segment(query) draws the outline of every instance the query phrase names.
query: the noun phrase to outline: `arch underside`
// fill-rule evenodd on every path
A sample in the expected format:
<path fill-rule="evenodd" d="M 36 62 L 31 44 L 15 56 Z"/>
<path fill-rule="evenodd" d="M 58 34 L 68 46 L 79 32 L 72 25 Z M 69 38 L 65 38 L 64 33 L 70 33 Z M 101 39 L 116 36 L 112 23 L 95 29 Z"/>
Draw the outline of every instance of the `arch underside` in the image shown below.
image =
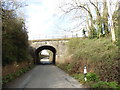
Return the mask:
<path fill-rule="evenodd" d="M 53 55 L 53 58 L 52 63 L 55 64 L 56 53 L 56 49 L 52 46 L 44 45 L 46 46 L 42 46 L 36 49 L 35 54 L 36 55 L 35 64 L 39 64 L 40 63 L 40 59 L 39 54 L 41 51 L 46 49 L 52 51 Z"/>

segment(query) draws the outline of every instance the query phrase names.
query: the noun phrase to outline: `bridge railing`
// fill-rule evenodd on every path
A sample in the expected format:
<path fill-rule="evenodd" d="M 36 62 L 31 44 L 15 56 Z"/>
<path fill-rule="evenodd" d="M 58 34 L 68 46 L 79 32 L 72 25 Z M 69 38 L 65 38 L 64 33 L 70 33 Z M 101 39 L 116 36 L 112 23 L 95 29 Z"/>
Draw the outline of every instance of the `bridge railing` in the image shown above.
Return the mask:
<path fill-rule="evenodd" d="M 78 37 L 82 37 L 77 34 L 58 34 L 60 35 L 56 34 L 50 34 L 46 35 L 40 34 L 38 35 L 31 36 L 33 37 L 29 39 L 32 40 L 38 40 L 42 39 L 40 40 L 45 39 L 54 39 L 67 38 Z"/>

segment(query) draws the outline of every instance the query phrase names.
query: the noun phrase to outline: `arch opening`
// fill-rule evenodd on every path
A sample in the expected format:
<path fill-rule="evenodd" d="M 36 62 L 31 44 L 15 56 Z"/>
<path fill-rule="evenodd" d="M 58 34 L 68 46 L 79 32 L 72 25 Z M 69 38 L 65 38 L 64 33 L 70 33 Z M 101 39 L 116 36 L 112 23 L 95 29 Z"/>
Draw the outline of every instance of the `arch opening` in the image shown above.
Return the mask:
<path fill-rule="evenodd" d="M 56 63 L 55 58 L 56 60 L 56 50 L 53 46 L 49 46 L 45 45 L 46 46 L 42 46 L 36 49 L 35 54 L 36 55 L 35 64 L 42 64 L 41 58 L 41 54 L 46 51 L 51 51 L 53 53 L 52 60 L 51 59 L 52 64 L 55 64 Z M 48 57 L 47 59 L 50 57 L 47 55 L 45 56 Z"/>

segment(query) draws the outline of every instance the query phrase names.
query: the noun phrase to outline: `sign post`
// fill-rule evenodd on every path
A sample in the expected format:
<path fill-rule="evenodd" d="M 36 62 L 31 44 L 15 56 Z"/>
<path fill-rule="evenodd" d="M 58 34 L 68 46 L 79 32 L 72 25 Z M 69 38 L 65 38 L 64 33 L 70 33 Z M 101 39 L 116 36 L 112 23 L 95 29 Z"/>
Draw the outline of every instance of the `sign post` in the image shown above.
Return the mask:
<path fill-rule="evenodd" d="M 84 69 L 84 80 L 87 81 L 86 75 L 87 73 L 87 69 L 85 64 Z"/>

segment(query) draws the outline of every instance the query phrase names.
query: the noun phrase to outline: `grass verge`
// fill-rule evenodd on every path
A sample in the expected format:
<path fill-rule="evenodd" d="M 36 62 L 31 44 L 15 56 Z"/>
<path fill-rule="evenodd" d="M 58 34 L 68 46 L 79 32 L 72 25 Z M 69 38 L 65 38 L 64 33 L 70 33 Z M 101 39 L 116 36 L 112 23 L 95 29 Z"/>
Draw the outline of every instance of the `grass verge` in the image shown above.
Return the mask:
<path fill-rule="evenodd" d="M 9 82 L 12 82 L 10 81 L 14 80 L 20 76 L 24 73 L 25 73 L 33 68 L 35 65 L 30 65 L 32 66 L 28 66 L 19 70 L 16 72 L 8 74 L 7 75 L 2 77 L 2 84 L 3 86 Z"/>

